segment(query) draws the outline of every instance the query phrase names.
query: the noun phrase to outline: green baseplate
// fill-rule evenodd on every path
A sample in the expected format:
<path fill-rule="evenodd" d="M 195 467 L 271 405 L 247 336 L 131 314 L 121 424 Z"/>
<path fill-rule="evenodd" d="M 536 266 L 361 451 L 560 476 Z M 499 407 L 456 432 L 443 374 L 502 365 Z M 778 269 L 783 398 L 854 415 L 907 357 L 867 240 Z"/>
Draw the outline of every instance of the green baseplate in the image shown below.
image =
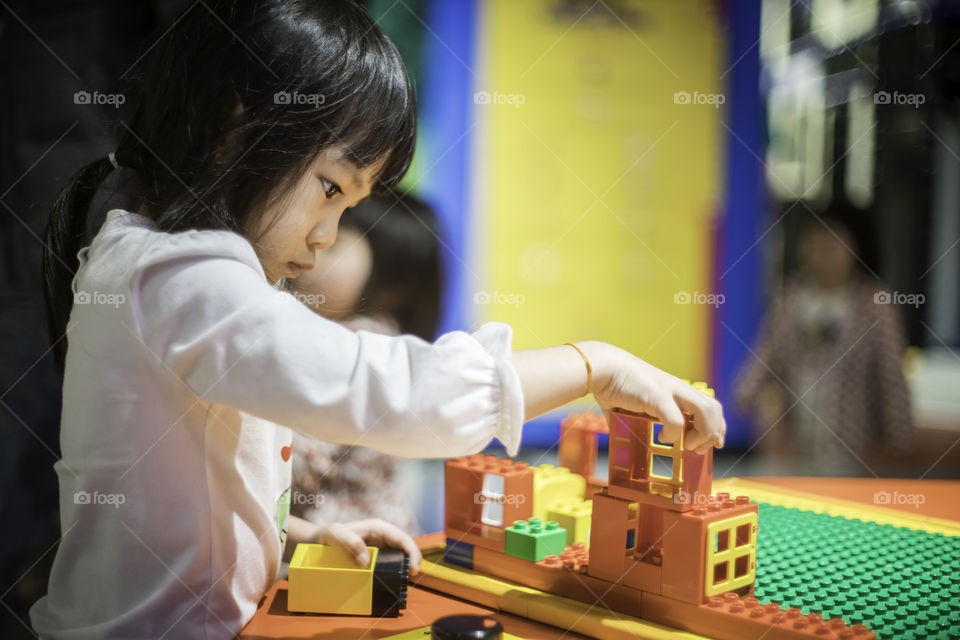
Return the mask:
<path fill-rule="evenodd" d="M 960 537 L 950 536 L 760 503 L 755 595 L 762 602 L 776 602 L 785 607 L 798 607 L 805 613 L 818 612 L 825 618 L 840 617 L 850 624 L 863 623 L 876 633 L 879 640 L 935 638 L 940 639 L 960 639 Z"/>

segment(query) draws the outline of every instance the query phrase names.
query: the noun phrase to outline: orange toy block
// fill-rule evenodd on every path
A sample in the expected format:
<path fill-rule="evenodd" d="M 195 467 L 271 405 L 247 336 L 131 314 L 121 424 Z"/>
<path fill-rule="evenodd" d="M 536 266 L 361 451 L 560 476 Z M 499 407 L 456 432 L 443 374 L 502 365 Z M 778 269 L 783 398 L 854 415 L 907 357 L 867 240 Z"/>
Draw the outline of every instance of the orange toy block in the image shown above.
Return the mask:
<path fill-rule="evenodd" d="M 635 532 L 637 524 L 637 516 L 636 505 L 625 500 L 608 495 L 605 489 L 593 495 L 593 501 L 590 540 L 590 563 L 588 569 L 589 575 L 610 582 L 618 582 L 623 576 L 626 569 L 628 555 L 635 546 Z"/>
<path fill-rule="evenodd" d="M 568 467 L 572 472 L 580 475 L 586 479 L 589 484 L 595 484 L 595 472 L 598 442 L 598 434 L 608 432 L 607 420 L 602 416 L 591 412 L 572 414 L 561 421 L 558 454 L 558 467 Z"/>
<path fill-rule="evenodd" d="M 714 588 L 729 590 L 737 588 L 734 584 L 742 584 L 739 590 L 751 593 L 756 566 L 755 559 L 758 506 L 743 495 L 731 500 L 729 494 L 721 493 L 711 505 L 685 512 L 663 512 L 663 566 L 660 592 L 663 596 L 695 604 L 705 603 L 711 594 L 706 591 Z M 737 524 L 731 530 L 722 526 L 726 522 Z M 714 535 L 708 535 L 712 528 Z"/>
<path fill-rule="evenodd" d="M 516 520 L 528 520 L 533 514 L 533 471 L 527 463 L 478 454 L 447 461 L 445 468 L 445 532 L 447 537 L 477 546 L 504 551 L 504 524 L 510 525 Z"/>
<path fill-rule="evenodd" d="M 837 618 L 826 621 L 818 614 L 803 615 L 801 610 L 794 608 L 783 610 L 776 604 L 760 604 L 756 598 L 750 596 L 744 597 L 731 593 L 711 597 L 706 604 L 693 605 L 653 594 L 644 594 L 641 610 L 643 618 L 670 626 L 724 640 L 806 640 L 810 638 L 846 640 L 876 640 L 876 635 L 863 624 L 849 626 L 841 619 Z"/>
<path fill-rule="evenodd" d="M 694 508 L 712 493 L 712 450 L 703 456 L 683 449 L 683 436 L 674 444 L 663 444 L 655 440 L 655 417 L 616 409 L 607 415 L 610 422 L 609 459 L 609 494 L 633 502 L 643 502 L 674 510 L 686 511 Z M 669 475 L 655 467 L 656 456 L 668 467 Z M 692 418 L 688 416 L 686 431 L 692 428 Z"/>
<path fill-rule="evenodd" d="M 634 616 L 640 616 L 642 591 L 592 577 L 583 571 L 585 567 L 578 562 L 586 559 L 587 551 L 576 546 L 567 548 L 561 556 L 549 556 L 544 560 L 537 563 L 485 549 L 474 549 L 474 571 L 543 591 Z"/>

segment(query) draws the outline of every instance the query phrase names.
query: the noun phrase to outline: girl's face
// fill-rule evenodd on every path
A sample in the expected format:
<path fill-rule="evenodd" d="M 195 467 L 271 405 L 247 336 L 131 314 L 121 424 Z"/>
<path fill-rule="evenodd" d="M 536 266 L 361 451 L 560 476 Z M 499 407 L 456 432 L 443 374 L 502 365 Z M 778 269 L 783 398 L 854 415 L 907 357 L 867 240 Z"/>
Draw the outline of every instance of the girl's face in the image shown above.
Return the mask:
<path fill-rule="evenodd" d="M 361 170 L 344 157 L 342 146 L 321 152 L 305 173 L 299 179 L 291 194 L 272 205 L 258 218 L 249 225 L 244 234 L 253 246 L 271 285 L 283 278 L 296 278 L 304 271 L 312 269 L 315 265 L 316 251 L 330 247 L 337 238 L 337 226 L 344 210 L 355 205 L 370 194 L 374 179 L 383 160 Z"/>

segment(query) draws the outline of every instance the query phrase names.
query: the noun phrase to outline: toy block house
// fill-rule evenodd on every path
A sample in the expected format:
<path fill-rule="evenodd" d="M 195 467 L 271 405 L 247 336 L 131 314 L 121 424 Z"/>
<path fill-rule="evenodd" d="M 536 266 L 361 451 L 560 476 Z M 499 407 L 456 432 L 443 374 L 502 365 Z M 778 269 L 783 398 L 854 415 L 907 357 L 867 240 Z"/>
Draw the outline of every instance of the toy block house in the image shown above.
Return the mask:
<path fill-rule="evenodd" d="M 782 611 L 777 603 L 760 603 L 754 595 L 759 507 L 744 496 L 712 495 L 712 450 L 703 455 L 684 450 L 684 434 L 674 443 L 659 442 L 657 417 L 614 409 L 604 418 L 595 414 L 574 414 L 562 422 L 558 465 L 530 466 L 494 456 L 475 455 L 446 462 L 446 547 L 443 560 L 501 580 L 725 640 L 800 640 L 829 635 L 867 640 L 876 637 L 860 624 L 850 628 L 841 619 L 825 621 L 815 613 L 804 615 L 799 608 Z M 609 433 L 608 480 L 594 476 L 599 434 Z M 712 395 L 703 382 L 692 385 Z M 689 415 L 684 433 L 694 426 Z"/>
<path fill-rule="evenodd" d="M 684 434 L 673 444 L 658 442 L 655 417 L 613 409 L 608 416 L 610 427 L 608 487 L 595 494 L 590 542 L 589 575 L 612 582 L 620 580 L 627 586 L 695 604 L 705 603 L 709 597 L 733 590 L 752 591 L 756 568 L 757 506 L 744 497 L 732 501 L 727 493 L 712 497 L 712 452 L 702 455 L 683 449 Z"/>

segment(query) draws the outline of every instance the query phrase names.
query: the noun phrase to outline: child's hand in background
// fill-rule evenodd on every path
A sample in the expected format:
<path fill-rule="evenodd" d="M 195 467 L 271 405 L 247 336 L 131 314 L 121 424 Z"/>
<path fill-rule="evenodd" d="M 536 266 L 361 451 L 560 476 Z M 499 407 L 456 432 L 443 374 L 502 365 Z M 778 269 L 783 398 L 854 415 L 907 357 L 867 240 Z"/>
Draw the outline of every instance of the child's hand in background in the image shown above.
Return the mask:
<path fill-rule="evenodd" d="M 379 519 L 366 519 L 348 523 L 335 523 L 321 527 L 318 541 L 323 544 L 338 546 L 355 558 L 358 564 L 363 567 L 369 566 L 370 559 L 366 546 L 400 548 L 410 556 L 410 569 L 413 574 L 418 571 L 422 555 L 412 537 L 393 524 Z"/>
<path fill-rule="evenodd" d="M 593 396 L 604 409 L 621 408 L 658 417 L 663 425 L 659 438 L 661 442 L 670 443 L 677 441 L 685 423 L 682 411 L 694 417 L 693 428 L 685 434 L 684 448 L 704 455 L 712 446 L 722 447 L 726 429 L 722 408 L 719 402 L 676 377 L 659 369 L 623 350 L 604 343 L 588 342 L 578 344 L 587 354 L 594 369 Z"/>

